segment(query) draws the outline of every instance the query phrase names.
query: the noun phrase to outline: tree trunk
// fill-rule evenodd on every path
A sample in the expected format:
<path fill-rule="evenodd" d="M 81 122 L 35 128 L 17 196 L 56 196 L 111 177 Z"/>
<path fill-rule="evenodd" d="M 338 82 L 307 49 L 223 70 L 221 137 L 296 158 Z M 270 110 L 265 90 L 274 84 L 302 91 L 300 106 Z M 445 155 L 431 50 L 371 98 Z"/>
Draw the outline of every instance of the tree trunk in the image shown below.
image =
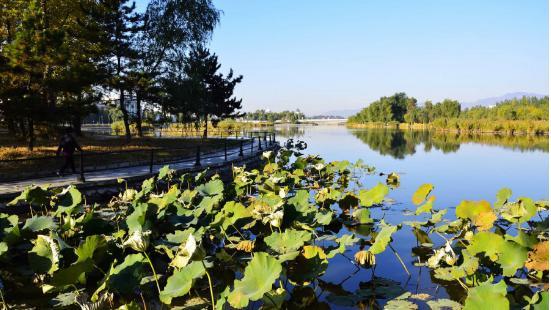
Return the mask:
<path fill-rule="evenodd" d="M 123 115 L 123 121 L 125 128 L 125 135 L 127 140 L 131 140 L 131 136 L 129 124 L 129 119 L 125 104 L 125 98 L 124 91 L 121 87 L 120 91 L 119 104 L 121 111 Z"/>
<path fill-rule="evenodd" d="M 19 127 L 21 134 L 22 137 L 26 139 L 27 137 L 27 132 L 26 128 L 25 121 L 24 119 L 20 119 L 19 122 Z"/>
<path fill-rule="evenodd" d="M 208 114 L 205 114 L 204 119 L 205 117 L 205 125 L 204 130 L 203 137 L 205 140 L 208 136 Z"/>
<path fill-rule="evenodd" d="M 28 149 L 29 151 L 33 151 L 35 141 L 34 128 L 34 122 L 32 118 L 28 118 Z"/>
<path fill-rule="evenodd" d="M 136 94 L 136 125 L 137 133 L 139 137 L 143 137 L 142 126 L 142 118 L 141 99 L 141 98 L 139 90 Z"/>

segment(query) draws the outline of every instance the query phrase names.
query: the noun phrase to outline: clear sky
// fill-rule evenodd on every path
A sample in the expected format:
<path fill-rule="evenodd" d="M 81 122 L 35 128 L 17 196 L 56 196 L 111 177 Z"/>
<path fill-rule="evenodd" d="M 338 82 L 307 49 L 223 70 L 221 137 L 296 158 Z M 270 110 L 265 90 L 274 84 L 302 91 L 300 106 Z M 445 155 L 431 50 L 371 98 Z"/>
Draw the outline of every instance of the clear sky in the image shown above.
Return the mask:
<path fill-rule="evenodd" d="M 268 108 L 275 111 L 299 108 L 308 114 L 322 113 L 326 111 L 359 108 L 383 96 L 402 90 L 421 101 L 451 98 L 464 102 L 520 91 L 548 94 L 548 5 L 546 0 L 445 0 L 355 0 L 339 1 L 317 0 L 280 0 L 276 1 L 244 0 L 214 0 L 216 7 L 223 11 L 220 24 L 214 32 L 210 45 L 211 50 L 218 54 L 225 70 L 231 67 L 245 78 L 235 93 L 242 98 L 245 112 L 259 108 Z"/>

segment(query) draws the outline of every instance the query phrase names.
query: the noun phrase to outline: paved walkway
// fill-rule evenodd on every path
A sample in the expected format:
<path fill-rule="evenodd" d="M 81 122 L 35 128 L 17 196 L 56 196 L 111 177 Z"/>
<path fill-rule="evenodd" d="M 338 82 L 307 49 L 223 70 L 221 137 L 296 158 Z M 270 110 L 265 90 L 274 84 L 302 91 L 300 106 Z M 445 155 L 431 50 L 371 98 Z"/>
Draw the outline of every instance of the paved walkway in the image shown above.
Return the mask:
<path fill-rule="evenodd" d="M 62 187 L 75 184 L 82 184 L 83 182 L 77 180 L 78 174 L 74 174 L 60 177 L 49 177 L 32 179 L 20 181 L 15 181 L 0 183 L 0 195 L 7 195 L 20 192 L 29 185 L 48 185 L 51 187 Z M 119 179 L 146 175 L 150 174 L 149 165 L 145 166 L 140 166 L 97 171 L 85 173 L 86 183 L 102 182 Z M 201 156 L 209 157 L 201 160 L 201 168 L 206 168 L 210 166 L 218 165 L 224 162 L 224 151 L 213 153 Z M 195 157 L 188 158 L 179 162 L 169 163 L 170 168 L 177 170 L 190 170 L 195 168 Z M 258 142 L 253 145 L 253 153 L 251 156 L 250 143 L 244 146 L 244 158 L 256 156 L 258 151 Z M 229 161 L 241 158 L 238 155 L 239 147 L 227 149 L 228 156 L 227 160 Z M 158 164 L 153 166 L 154 173 L 167 164 Z M 264 149 L 264 140 L 261 145 Z"/>

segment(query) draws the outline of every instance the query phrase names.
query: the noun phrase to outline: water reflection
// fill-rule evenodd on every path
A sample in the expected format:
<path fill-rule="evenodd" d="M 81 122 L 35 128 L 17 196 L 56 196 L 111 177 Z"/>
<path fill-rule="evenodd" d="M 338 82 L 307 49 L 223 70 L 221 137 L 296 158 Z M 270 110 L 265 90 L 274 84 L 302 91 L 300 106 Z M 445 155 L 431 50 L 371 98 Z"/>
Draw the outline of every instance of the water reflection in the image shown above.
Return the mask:
<path fill-rule="evenodd" d="M 372 149 L 378 152 L 382 155 L 387 155 L 397 159 L 403 159 L 409 155 L 412 155 L 421 149 L 416 148 L 421 145 L 423 152 L 429 152 L 432 150 L 438 150 L 444 153 L 454 153 L 459 151 L 461 144 L 472 143 L 484 145 L 499 146 L 508 149 L 519 151 L 549 151 L 548 136 L 512 136 L 493 134 L 466 134 L 450 133 L 421 130 L 374 129 L 347 129 L 350 133 Z M 303 138 L 308 128 L 307 126 L 294 126 L 276 127 L 276 131 L 279 136 L 285 138 Z"/>

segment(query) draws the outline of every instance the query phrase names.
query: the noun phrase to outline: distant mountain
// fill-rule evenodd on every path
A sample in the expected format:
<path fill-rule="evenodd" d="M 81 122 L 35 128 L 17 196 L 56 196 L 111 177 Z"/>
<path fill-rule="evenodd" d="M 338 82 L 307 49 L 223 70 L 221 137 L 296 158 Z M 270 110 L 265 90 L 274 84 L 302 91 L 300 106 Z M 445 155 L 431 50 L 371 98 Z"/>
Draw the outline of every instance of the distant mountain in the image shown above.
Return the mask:
<path fill-rule="evenodd" d="M 316 115 L 331 116 L 338 116 L 342 117 L 347 118 L 358 113 L 361 109 L 345 109 L 341 110 L 335 110 L 327 111 L 323 113 L 319 113 Z"/>
<path fill-rule="evenodd" d="M 516 98 L 522 98 L 523 96 L 532 97 L 536 97 L 540 98 L 546 96 L 546 95 L 534 93 L 522 92 L 514 92 L 512 93 L 508 93 L 504 95 L 496 97 L 483 98 L 473 102 L 467 102 L 461 103 L 462 108 L 469 108 L 475 106 L 490 106 L 502 101 L 511 99 Z"/>

